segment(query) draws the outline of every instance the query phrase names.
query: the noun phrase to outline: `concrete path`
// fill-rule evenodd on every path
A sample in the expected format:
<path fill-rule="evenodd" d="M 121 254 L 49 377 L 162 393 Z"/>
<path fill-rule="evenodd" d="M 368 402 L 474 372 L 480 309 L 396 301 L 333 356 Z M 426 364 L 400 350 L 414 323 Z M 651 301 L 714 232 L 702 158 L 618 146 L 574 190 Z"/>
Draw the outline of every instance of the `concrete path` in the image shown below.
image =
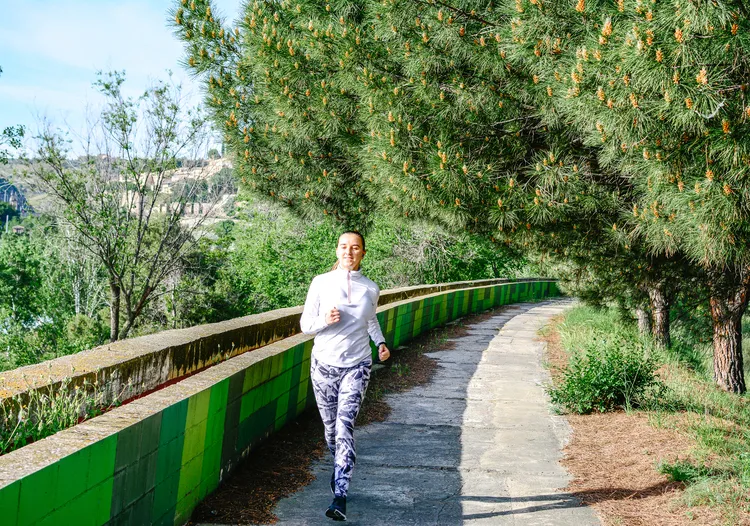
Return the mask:
<path fill-rule="evenodd" d="M 600 524 L 591 508 L 581 507 L 573 496 L 559 491 L 567 485 L 570 475 L 557 463 L 570 432 L 564 418 L 551 414 L 543 386 L 549 376 L 541 364 L 544 344 L 538 340 L 537 331 L 570 303 L 564 300 L 510 306 L 488 320 L 470 325 L 467 335 L 457 339 L 455 349 L 428 354 L 439 361 L 439 368 L 432 383 L 387 398 L 393 410 L 387 421 L 355 429 L 358 456 L 347 504 L 349 525 L 529 525 L 583 526 Z M 283 525 L 309 525 L 332 524 L 323 514 L 331 499 L 329 487 L 331 464 L 328 458 L 313 467 L 318 480 L 278 504 L 275 511 Z"/>

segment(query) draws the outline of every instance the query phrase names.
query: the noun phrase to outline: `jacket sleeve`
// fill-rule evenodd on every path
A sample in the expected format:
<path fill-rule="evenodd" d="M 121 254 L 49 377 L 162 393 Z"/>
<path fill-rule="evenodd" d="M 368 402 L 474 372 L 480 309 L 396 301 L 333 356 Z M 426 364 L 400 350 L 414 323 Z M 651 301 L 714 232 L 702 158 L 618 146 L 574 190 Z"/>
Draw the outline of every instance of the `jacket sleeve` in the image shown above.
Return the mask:
<path fill-rule="evenodd" d="M 385 343 L 385 339 L 381 330 L 377 317 L 377 308 L 379 300 L 380 290 L 376 287 L 374 294 L 374 299 L 373 303 L 374 307 L 372 317 L 368 321 L 368 333 L 372 341 L 377 345 Z"/>
<path fill-rule="evenodd" d="M 328 326 L 325 320 L 325 313 L 320 313 L 320 285 L 319 281 L 316 277 L 312 282 L 309 290 L 300 320 L 300 326 L 303 333 L 308 334 L 315 334 Z"/>

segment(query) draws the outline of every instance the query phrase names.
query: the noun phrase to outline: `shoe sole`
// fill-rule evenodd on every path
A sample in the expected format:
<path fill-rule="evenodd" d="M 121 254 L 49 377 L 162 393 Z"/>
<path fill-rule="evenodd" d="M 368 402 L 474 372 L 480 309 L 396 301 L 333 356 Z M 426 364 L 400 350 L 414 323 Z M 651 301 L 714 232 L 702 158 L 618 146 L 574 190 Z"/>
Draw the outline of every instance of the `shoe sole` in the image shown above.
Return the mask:
<path fill-rule="evenodd" d="M 344 513 L 342 513 L 339 509 L 333 510 L 329 508 L 329 509 L 326 510 L 325 515 L 335 521 L 346 521 L 346 517 Z"/>

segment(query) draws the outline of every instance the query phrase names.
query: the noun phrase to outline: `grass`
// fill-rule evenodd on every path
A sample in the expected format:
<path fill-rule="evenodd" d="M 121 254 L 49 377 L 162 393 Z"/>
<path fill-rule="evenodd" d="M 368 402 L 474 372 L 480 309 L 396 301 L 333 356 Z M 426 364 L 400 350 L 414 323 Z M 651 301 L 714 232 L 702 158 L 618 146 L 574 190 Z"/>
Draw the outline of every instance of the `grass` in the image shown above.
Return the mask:
<path fill-rule="evenodd" d="M 714 386 L 712 375 L 712 347 L 705 336 L 699 337 L 685 325 L 675 324 L 672 334 L 674 345 L 668 350 L 658 350 L 649 339 L 641 338 L 634 327 L 624 322 L 614 310 L 598 309 L 582 306 L 569 310 L 559 328 L 562 346 L 573 356 L 585 349 L 617 338 L 620 343 L 634 349 L 645 346 L 645 355 L 655 359 L 659 367 L 658 372 L 663 389 L 640 408 L 648 417 L 651 425 L 674 429 L 689 436 L 695 445 L 687 458 L 671 463 L 663 463 L 654 467 L 671 479 L 686 484 L 681 499 L 686 506 L 708 505 L 717 509 L 726 524 L 739 524 L 750 519 L 750 397 L 723 392 Z M 750 379 L 750 364 L 745 361 L 745 377 Z M 750 348 L 750 338 L 744 338 L 743 345 L 745 349 Z"/>
<path fill-rule="evenodd" d="M 106 391 L 99 384 L 87 382 L 82 386 L 71 387 L 71 380 L 66 378 L 59 387 L 51 393 L 30 389 L 26 395 L 17 395 L 8 402 L 0 405 L 0 455 L 8 453 L 94 417 L 120 404 L 120 395 L 110 404 L 104 404 Z"/>
<path fill-rule="evenodd" d="M 408 364 L 396 363 L 392 366 L 392 370 L 400 377 L 407 376 L 410 372 L 411 368 Z"/>

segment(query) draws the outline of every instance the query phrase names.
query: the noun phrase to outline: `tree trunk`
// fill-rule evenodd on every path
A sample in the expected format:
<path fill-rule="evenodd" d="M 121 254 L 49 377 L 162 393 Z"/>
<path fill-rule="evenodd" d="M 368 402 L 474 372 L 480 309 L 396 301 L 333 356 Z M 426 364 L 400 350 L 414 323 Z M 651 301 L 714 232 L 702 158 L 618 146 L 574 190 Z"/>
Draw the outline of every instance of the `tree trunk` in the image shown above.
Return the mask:
<path fill-rule="evenodd" d="M 152 292 L 156 289 L 152 288 L 154 287 L 146 286 L 142 293 L 138 303 L 134 309 L 130 309 L 128 304 L 125 326 L 118 337 L 121 339 L 127 338 L 130 331 L 133 327 L 135 321 L 141 313 L 144 307 L 148 301 Z"/>
<path fill-rule="evenodd" d="M 657 345 L 663 348 L 668 348 L 671 344 L 669 315 L 670 311 L 669 299 L 665 291 L 665 286 L 664 282 L 660 282 L 655 285 L 648 288 L 648 292 L 651 303 L 651 308 L 653 315 L 653 327 L 652 332 Z"/>
<path fill-rule="evenodd" d="M 639 332 L 642 335 L 648 335 L 652 333 L 652 322 L 650 313 L 645 306 L 640 306 L 636 308 L 636 314 Z"/>
<path fill-rule="evenodd" d="M 710 305 L 713 324 L 714 372 L 714 378 L 718 386 L 725 391 L 741 394 L 747 390 L 744 378 L 742 344 L 742 318 L 746 310 L 750 296 L 750 272 L 745 271 L 739 280 L 735 282 L 734 286 L 718 285 L 722 280 L 713 280 L 712 287 Z"/>
<path fill-rule="evenodd" d="M 74 309 L 76 315 L 79 315 L 81 312 L 81 288 L 82 290 L 81 278 L 77 277 L 73 277 L 73 282 Z"/>
<path fill-rule="evenodd" d="M 744 378 L 742 348 L 741 315 L 724 315 L 728 310 L 725 305 L 720 305 L 711 298 L 711 309 L 713 321 L 714 373 L 714 378 L 718 386 L 723 390 L 740 394 L 744 393 L 746 389 Z"/>
<path fill-rule="evenodd" d="M 120 299 L 121 293 L 119 285 L 113 282 L 110 282 L 110 342 L 118 341 L 119 331 L 120 305 Z"/>
<path fill-rule="evenodd" d="M 172 305 L 173 325 L 173 329 L 176 329 L 176 323 L 177 313 L 175 297 L 175 282 L 172 283 L 171 296 Z"/>

